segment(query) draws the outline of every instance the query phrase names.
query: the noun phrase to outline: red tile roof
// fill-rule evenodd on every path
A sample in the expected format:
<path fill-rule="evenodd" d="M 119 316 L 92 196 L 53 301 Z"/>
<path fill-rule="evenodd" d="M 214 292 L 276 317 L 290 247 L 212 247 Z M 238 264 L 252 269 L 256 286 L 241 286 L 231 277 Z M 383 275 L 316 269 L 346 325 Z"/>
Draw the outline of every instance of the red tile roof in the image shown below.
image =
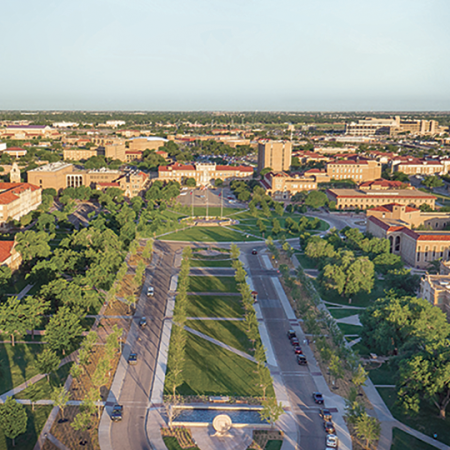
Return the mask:
<path fill-rule="evenodd" d="M 410 185 L 408 184 L 410 183 L 404 183 L 400 181 L 392 181 L 381 178 L 379 179 L 365 182 L 360 184 L 360 187 L 380 186 L 383 187 L 400 188 L 405 185 L 406 186 Z"/>
<path fill-rule="evenodd" d="M 13 241 L 0 241 L 0 263 L 2 263 L 8 259 L 11 255 L 11 252 L 14 246 L 15 242 Z"/>
<path fill-rule="evenodd" d="M 392 212 L 394 206 L 405 206 L 398 203 L 391 203 L 384 205 L 375 207 L 370 209 L 369 211 L 389 212 Z M 405 208 L 405 212 L 409 212 L 420 211 L 419 209 L 407 206 Z"/>
<path fill-rule="evenodd" d="M 371 221 L 372 222 L 378 226 L 386 231 L 403 231 L 408 229 L 402 226 L 394 226 L 390 225 L 386 222 L 374 216 L 369 216 L 367 220 Z"/>

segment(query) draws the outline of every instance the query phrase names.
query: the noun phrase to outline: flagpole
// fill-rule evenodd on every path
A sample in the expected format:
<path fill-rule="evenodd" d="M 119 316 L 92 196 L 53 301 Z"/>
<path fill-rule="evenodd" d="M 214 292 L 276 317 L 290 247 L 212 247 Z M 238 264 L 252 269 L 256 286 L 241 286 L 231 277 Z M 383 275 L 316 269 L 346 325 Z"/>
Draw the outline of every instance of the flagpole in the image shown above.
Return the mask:
<path fill-rule="evenodd" d="M 223 188 L 222 188 L 220 196 L 221 196 L 221 220 L 223 217 Z"/>

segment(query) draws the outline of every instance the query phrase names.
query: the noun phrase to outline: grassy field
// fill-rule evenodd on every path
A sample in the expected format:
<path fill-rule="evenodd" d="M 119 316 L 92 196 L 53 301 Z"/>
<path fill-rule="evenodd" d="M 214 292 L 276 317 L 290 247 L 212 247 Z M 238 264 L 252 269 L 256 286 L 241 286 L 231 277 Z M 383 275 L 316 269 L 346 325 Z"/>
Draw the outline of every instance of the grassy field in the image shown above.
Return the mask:
<path fill-rule="evenodd" d="M 13 348 L 11 344 L 0 344 L 0 394 L 8 391 L 14 387 L 19 385 L 39 373 L 35 365 L 36 357 L 43 349 L 43 345 L 16 344 Z"/>
<path fill-rule="evenodd" d="M 190 295 L 187 310 L 187 317 L 215 317 L 238 318 L 243 316 L 244 312 L 241 302 L 241 296 L 202 296 Z"/>
<path fill-rule="evenodd" d="M 54 387 L 58 387 L 65 383 L 64 382 L 69 374 L 72 363 L 68 363 L 58 369 L 56 373 L 52 373 L 50 376 L 50 382 L 48 382 L 46 377 L 34 384 L 36 391 L 36 396 L 34 400 L 50 399 Z M 33 392 L 33 388 L 27 388 L 14 396 L 14 398 L 19 399 L 30 399 L 30 392 Z"/>
<path fill-rule="evenodd" d="M 236 349 L 252 355 L 253 344 L 249 341 L 245 332 L 243 321 L 206 321 L 193 320 L 187 321 L 186 325 L 191 328 L 230 346 Z"/>
<path fill-rule="evenodd" d="M 352 350 L 356 351 L 359 355 L 365 357 L 369 357 L 370 351 L 369 349 L 360 342 L 352 346 Z M 353 340 L 353 339 L 354 338 L 350 339 Z"/>
<path fill-rule="evenodd" d="M 182 395 L 205 395 L 210 396 L 221 395 L 262 397 L 262 391 L 258 384 L 257 376 L 255 372 L 256 365 L 252 362 L 201 338 L 188 333 L 183 374 L 184 382 L 178 389 L 178 393 Z M 167 372 L 170 373 L 171 367 L 170 352 Z M 274 395 L 273 387 L 266 394 Z M 171 393 L 166 388 L 165 394 Z"/>
<path fill-rule="evenodd" d="M 261 240 L 251 236 L 246 239 L 244 234 L 240 233 L 240 232 L 221 227 L 193 227 L 186 230 L 174 232 L 160 237 L 163 240 L 183 241 L 200 242 L 240 242 L 245 240 L 248 241 L 256 241 Z"/>
<path fill-rule="evenodd" d="M 282 446 L 283 441 L 281 440 L 269 440 L 266 445 L 265 448 L 265 450 L 280 450 Z"/>
<path fill-rule="evenodd" d="M 236 280 L 232 277 L 224 277 L 202 276 L 189 276 L 189 292 L 229 292 L 238 293 Z"/>
<path fill-rule="evenodd" d="M 390 450 L 435 450 L 436 447 L 430 445 L 401 430 L 397 428 L 393 428 L 393 438 L 391 448 Z"/>
<path fill-rule="evenodd" d="M 363 328 L 361 326 L 349 324 L 341 323 L 337 323 L 338 326 L 345 336 L 346 335 L 360 335 L 362 331 Z"/>
<path fill-rule="evenodd" d="M 378 368 L 374 369 L 370 369 L 371 364 L 365 367 L 368 372 L 370 378 L 372 382 L 376 385 L 395 385 L 395 371 L 391 369 L 388 363 L 384 363 Z M 379 366 L 374 364 L 373 367 Z"/>
<path fill-rule="evenodd" d="M 358 314 L 361 310 L 351 309 L 347 309 L 341 308 L 343 309 L 337 309 L 329 308 L 330 313 L 335 319 L 339 319 L 349 317 Z"/>
<path fill-rule="evenodd" d="M 396 397 L 395 389 L 391 388 L 378 388 L 378 391 L 391 412 L 396 419 L 409 426 L 431 437 L 437 432 L 438 440 L 450 446 L 450 416 L 443 420 L 438 417 L 438 409 L 427 402 L 421 402 L 420 407 L 420 413 L 415 416 L 408 414 L 404 414 L 399 406 L 395 405 Z"/>
<path fill-rule="evenodd" d="M 317 264 L 310 258 L 303 253 L 297 251 L 296 250 L 295 255 L 297 259 L 301 265 L 303 269 L 317 269 Z"/>
<path fill-rule="evenodd" d="M 179 444 L 176 437 L 171 437 L 165 436 L 164 435 L 163 440 L 167 448 L 167 450 L 183 450 L 181 446 Z M 189 450 L 199 450 L 198 447 L 189 447 Z"/>
<path fill-rule="evenodd" d="M 232 267 L 231 263 L 233 262 L 230 260 L 222 260 L 224 261 L 216 260 L 206 260 L 192 259 L 191 262 L 191 267 Z"/>
<path fill-rule="evenodd" d="M 52 409 L 52 406 L 35 406 L 35 410 L 33 413 L 31 406 L 24 406 L 28 417 L 26 432 L 15 439 L 15 447 L 12 446 L 12 441 L 4 436 L 3 432 L 0 427 L 0 450 L 10 450 L 14 449 L 21 450 L 32 450 L 36 443 L 39 435 Z"/>

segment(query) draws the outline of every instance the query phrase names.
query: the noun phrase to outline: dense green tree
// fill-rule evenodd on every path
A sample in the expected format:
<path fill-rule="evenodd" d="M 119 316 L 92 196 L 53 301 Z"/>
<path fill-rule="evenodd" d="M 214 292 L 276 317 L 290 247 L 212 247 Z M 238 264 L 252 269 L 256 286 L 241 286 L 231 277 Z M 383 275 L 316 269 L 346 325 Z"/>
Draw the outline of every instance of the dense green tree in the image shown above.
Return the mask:
<path fill-rule="evenodd" d="M 284 412 L 283 407 L 281 403 L 277 403 L 276 397 L 267 397 L 262 403 L 262 410 L 260 410 L 260 415 L 262 420 L 269 421 L 271 427 L 274 427 L 275 423 Z"/>
<path fill-rule="evenodd" d="M 10 280 L 12 276 L 12 272 L 10 268 L 7 266 L 0 266 L 0 287 L 1 287 L 7 284 Z"/>
<path fill-rule="evenodd" d="M 319 259 L 323 261 L 326 258 L 331 258 L 335 256 L 335 252 L 334 247 L 325 240 L 317 237 L 313 237 L 313 238 L 309 240 L 305 250 L 305 254 L 309 257 L 315 259 Z"/>
<path fill-rule="evenodd" d="M 12 445 L 15 446 L 15 438 L 21 434 L 25 433 L 27 425 L 27 415 L 24 406 L 11 397 L 7 397 L 7 398 L 3 405 L 0 405 L 0 424 L 3 432 L 6 437 L 12 440 Z"/>
<path fill-rule="evenodd" d="M 370 450 L 370 443 L 376 441 L 380 438 L 381 428 L 379 421 L 374 417 L 369 416 L 367 413 L 363 413 L 356 421 L 355 426 L 355 430 L 358 437 L 366 441 L 365 444 L 365 449 Z"/>
<path fill-rule="evenodd" d="M 272 221 L 272 234 L 277 235 L 282 231 L 280 224 L 280 222 L 276 219 L 274 218 Z"/>
<path fill-rule="evenodd" d="M 442 187 L 444 184 L 444 183 L 440 177 L 435 175 L 436 176 L 426 176 L 422 183 L 426 186 L 431 189 L 438 187 Z"/>
<path fill-rule="evenodd" d="M 16 297 L 9 297 L 6 302 L 0 305 L 0 328 L 3 332 L 11 337 L 12 346 L 15 346 L 15 338 L 19 338 L 24 336 L 28 327 L 27 307 Z"/>
<path fill-rule="evenodd" d="M 61 361 L 57 353 L 49 348 L 46 348 L 37 356 L 36 365 L 40 373 L 46 374 L 48 383 L 49 379 L 51 373 L 57 370 Z"/>
<path fill-rule="evenodd" d="M 51 395 L 51 399 L 53 400 L 55 406 L 60 408 L 62 417 L 64 421 L 64 411 L 67 404 L 70 399 L 71 394 L 66 389 L 64 385 L 60 386 L 55 386 Z"/>
<path fill-rule="evenodd" d="M 397 255 L 390 253 L 381 253 L 374 258 L 372 262 L 373 262 L 377 271 L 384 274 L 391 270 L 398 270 L 403 268 L 403 263 L 401 257 Z"/>
<path fill-rule="evenodd" d="M 411 273 L 411 270 L 405 268 L 399 269 L 389 270 L 385 276 L 385 281 L 386 291 L 393 290 L 400 296 L 407 295 L 411 295 L 415 294 L 418 290 L 420 286 L 420 276 Z"/>
<path fill-rule="evenodd" d="M 192 178 L 187 178 L 184 183 L 186 185 L 184 186 L 191 187 L 196 187 L 196 182 L 195 178 L 194 178 L 190 177 Z"/>
<path fill-rule="evenodd" d="M 50 237 L 45 231 L 36 232 L 30 230 L 18 233 L 16 236 L 16 250 L 21 254 L 23 261 L 28 262 L 37 257 L 41 257 L 44 258 L 50 255 L 51 251 L 49 244 Z"/>
<path fill-rule="evenodd" d="M 304 202 L 306 206 L 317 209 L 324 206 L 328 203 L 328 199 L 325 193 L 317 190 L 314 190 L 309 192 Z"/>

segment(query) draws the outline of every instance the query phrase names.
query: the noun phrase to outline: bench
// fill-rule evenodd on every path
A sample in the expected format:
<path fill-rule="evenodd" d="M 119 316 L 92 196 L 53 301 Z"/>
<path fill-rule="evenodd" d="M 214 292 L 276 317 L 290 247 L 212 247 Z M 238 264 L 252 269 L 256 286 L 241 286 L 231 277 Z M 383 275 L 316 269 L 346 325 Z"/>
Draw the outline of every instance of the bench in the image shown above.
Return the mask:
<path fill-rule="evenodd" d="M 209 397 L 209 402 L 214 403 L 226 403 L 230 401 L 230 398 L 227 396 L 213 396 Z"/>

